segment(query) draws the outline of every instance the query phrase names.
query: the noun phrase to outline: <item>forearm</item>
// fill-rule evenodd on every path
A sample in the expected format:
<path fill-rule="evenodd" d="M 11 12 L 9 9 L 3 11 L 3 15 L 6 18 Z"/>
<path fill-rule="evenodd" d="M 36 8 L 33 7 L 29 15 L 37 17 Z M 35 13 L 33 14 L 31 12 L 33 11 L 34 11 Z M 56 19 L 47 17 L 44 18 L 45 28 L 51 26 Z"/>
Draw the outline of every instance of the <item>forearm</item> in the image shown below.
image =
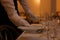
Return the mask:
<path fill-rule="evenodd" d="M 18 0 L 22 6 L 24 10 L 25 12 L 26 10 L 26 12 L 30 10 L 29 6 L 28 5 L 27 0 Z"/>
<path fill-rule="evenodd" d="M 19 1 L 23 8 L 25 12 L 25 14 L 28 20 L 29 17 L 29 21 L 30 20 L 34 21 L 35 20 L 35 16 L 29 6 L 27 1 L 29 0 L 19 0 Z"/>
<path fill-rule="evenodd" d="M 27 1 L 29 0 L 19 0 L 19 1 L 23 8 L 25 12 L 25 16 L 26 14 L 28 20 L 28 17 L 30 21 L 31 20 L 35 22 L 35 21 L 39 21 L 39 20 L 33 13 L 29 6 Z"/>
<path fill-rule="evenodd" d="M 27 1 L 29 0 L 19 0 L 19 1 L 23 8 L 27 16 L 28 15 L 33 15 L 33 14 L 29 6 Z"/>

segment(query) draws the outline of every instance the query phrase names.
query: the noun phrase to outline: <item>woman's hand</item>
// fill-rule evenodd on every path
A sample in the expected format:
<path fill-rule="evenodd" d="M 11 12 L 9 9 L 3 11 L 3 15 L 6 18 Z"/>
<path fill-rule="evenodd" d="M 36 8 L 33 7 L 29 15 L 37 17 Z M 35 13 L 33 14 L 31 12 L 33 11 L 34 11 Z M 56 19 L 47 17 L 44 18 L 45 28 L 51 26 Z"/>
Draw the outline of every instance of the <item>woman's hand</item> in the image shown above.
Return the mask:
<path fill-rule="evenodd" d="M 35 23 L 35 22 L 39 22 L 40 20 L 40 19 L 31 13 L 29 14 L 31 15 L 27 15 L 26 18 L 31 21 Z"/>

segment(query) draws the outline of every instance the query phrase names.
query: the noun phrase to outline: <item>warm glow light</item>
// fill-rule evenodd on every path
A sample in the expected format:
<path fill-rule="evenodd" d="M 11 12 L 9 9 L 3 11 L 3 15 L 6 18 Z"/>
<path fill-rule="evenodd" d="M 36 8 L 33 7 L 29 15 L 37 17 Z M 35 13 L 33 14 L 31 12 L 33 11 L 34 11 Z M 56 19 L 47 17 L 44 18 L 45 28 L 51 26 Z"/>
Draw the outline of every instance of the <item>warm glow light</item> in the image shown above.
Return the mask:
<path fill-rule="evenodd" d="M 35 0 L 35 3 L 39 4 L 40 2 L 40 0 Z"/>

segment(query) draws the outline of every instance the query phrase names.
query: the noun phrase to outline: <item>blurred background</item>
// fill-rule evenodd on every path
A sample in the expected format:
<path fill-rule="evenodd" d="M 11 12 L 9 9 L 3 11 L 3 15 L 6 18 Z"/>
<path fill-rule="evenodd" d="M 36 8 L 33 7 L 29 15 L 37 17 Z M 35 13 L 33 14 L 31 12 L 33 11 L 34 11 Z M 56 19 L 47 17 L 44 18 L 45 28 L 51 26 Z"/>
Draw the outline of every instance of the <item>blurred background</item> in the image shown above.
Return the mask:
<path fill-rule="evenodd" d="M 40 36 L 40 38 L 38 37 L 38 38 L 32 38 L 32 39 L 30 39 L 31 37 L 29 37 L 29 39 L 26 38 L 26 40 L 29 40 L 30 39 L 30 40 L 48 40 L 48 38 L 47 38 L 49 35 L 55 36 L 55 33 L 57 33 L 57 37 L 58 39 L 55 40 L 59 40 L 60 38 L 59 38 L 59 33 L 60 33 L 59 28 L 60 28 L 60 0 L 28 0 L 27 2 L 28 2 L 28 4 L 30 8 L 32 11 L 36 16 L 39 17 L 40 21 L 41 22 L 41 20 L 46 20 L 42 22 L 43 26 L 52 28 L 52 30 L 50 29 L 50 32 L 48 33 L 48 31 L 46 33 L 42 33 L 42 35 L 39 34 L 37 36 Z M 24 14 L 25 13 L 20 3 L 19 3 L 19 1 L 17 1 L 18 2 L 18 9 L 20 14 Z M 55 32 L 53 30 L 58 30 Z M 35 35 L 31 35 L 35 37 L 36 34 Z M 51 35 L 51 31 L 53 31 Z M 22 39 L 25 39 L 25 38 L 22 38 Z M 47 21 L 47 19 L 49 20 Z M 21 15 L 24 16 L 24 15 Z M 46 37 L 47 34 L 47 37 Z M 51 20 L 51 19 L 53 19 Z M 57 25 L 57 24 L 59 24 Z M 46 25 L 47 24 L 47 25 Z M 46 38 L 47 38 L 47 39 Z M 50 39 L 49 39 L 50 40 Z M 52 39 L 51 40 L 52 40 Z M 54 40 L 54 39 L 53 40 Z"/>
<path fill-rule="evenodd" d="M 34 14 L 39 17 L 43 17 L 50 16 L 53 14 L 55 14 L 55 13 L 60 11 L 60 0 L 31 0 L 33 1 L 29 0 L 27 1 L 29 6 Z M 19 5 L 19 1 L 17 1 L 18 3 L 18 8 L 19 12 L 24 13 L 24 11 L 20 4 Z"/>

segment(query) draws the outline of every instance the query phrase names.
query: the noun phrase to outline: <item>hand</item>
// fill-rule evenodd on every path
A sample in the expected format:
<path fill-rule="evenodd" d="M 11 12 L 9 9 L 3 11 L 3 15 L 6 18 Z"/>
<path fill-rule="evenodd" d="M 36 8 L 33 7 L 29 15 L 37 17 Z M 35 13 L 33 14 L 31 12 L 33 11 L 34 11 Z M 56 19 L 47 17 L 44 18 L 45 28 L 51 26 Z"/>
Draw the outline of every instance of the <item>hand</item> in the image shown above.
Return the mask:
<path fill-rule="evenodd" d="M 30 25 L 26 20 L 22 19 L 21 18 L 22 22 L 21 25 L 25 26 L 26 27 L 30 27 Z"/>
<path fill-rule="evenodd" d="M 39 18 L 35 16 L 32 16 L 30 19 L 34 22 L 39 22 Z"/>
<path fill-rule="evenodd" d="M 26 23 L 22 26 L 26 27 L 30 27 L 30 24 L 25 22 Z"/>
<path fill-rule="evenodd" d="M 26 17 L 28 18 L 27 19 L 32 21 L 33 22 L 39 22 L 41 20 L 39 18 L 34 15 L 30 15 Z"/>
<path fill-rule="evenodd" d="M 26 13 L 26 17 L 27 19 L 32 21 L 33 22 L 39 22 L 41 20 L 39 18 L 35 16 L 31 10 L 28 10 Z"/>

